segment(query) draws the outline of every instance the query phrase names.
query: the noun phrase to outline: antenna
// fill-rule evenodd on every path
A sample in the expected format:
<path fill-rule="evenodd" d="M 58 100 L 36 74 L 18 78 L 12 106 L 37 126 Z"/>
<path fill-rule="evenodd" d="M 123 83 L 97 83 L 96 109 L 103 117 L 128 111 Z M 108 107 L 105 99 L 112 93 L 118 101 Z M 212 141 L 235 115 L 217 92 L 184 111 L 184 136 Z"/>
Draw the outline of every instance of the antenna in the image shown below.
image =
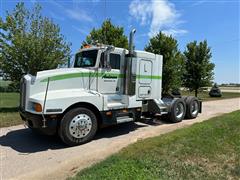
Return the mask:
<path fill-rule="evenodd" d="M 106 21 L 107 17 L 106 13 L 107 9 L 107 7 L 106 0 L 104 2 L 104 12 L 105 20 L 103 21 Z M 102 44 L 107 44 L 106 39 L 106 32 L 107 30 L 105 26 L 104 33 L 104 43 Z"/>

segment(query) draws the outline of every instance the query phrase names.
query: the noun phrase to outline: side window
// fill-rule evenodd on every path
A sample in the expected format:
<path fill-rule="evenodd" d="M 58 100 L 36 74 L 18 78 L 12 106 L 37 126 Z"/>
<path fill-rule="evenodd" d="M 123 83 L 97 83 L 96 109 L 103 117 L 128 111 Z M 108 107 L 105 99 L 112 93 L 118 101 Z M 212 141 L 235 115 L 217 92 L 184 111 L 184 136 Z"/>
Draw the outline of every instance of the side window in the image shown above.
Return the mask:
<path fill-rule="evenodd" d="M 110 54 L 110 65 L 112 69 L 120 69 L 120 60 L 121 58 L 119 54 Z"/>
<path fill-rule="evenodd" d="M 121 56 L 118 54 L 112 54 L 111 52 L 110 57 L 110 65 L 112 69 L 120 69 L 120 64 Z M 101 55 L 100 62 L 100 66 L 98 67 L 103 68 L 104 62 L 104 53 L 102 53 Z"/>

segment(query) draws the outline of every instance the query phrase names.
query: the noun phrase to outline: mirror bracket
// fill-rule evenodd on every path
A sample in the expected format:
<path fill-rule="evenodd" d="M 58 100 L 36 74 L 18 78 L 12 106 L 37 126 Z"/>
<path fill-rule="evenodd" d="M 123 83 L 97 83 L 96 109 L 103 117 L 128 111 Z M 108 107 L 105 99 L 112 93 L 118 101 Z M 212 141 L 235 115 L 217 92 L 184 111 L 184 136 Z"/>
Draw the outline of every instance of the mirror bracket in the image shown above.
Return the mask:
<path fill-rule="evenodd" d="M 114 52 L 115 47 L 111 45 L 112 46 L 107 46 L 107 47 L 104 52 L 104 68 L 108 69 L 107 70 L 107 71 L 111 71 L 110 60 L 110 54 L 113 50 Z"/>

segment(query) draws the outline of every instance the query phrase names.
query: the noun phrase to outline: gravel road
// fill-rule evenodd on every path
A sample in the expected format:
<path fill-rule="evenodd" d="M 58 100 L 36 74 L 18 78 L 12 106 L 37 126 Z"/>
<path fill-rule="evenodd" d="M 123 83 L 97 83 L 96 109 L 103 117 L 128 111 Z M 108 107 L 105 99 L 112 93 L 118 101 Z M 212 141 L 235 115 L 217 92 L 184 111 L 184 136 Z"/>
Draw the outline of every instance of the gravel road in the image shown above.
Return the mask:
<path fill-rule="evenodd" d="M 203 121 L 209 118 L 236 110 L 240 110 L 240 98 L 233 99 L 221 100 L 215 101 L 203 102 L 203 113 L 199 115 L 197 119 L 193 120 L 185 120 L 181 123 L 173 124 L 157 120 L 147 120 L 143 123 L 138 122 L 134 123 L 123 124 L 101 130 L 97 135 L 95 139 L 89 143 L 75 147 L 66 147 L 58 138 L 36 135 L 32 134 L 30 130 L 21 125 L 0 129 L 1 167 L 1 179 L 64 179 L 67 177 L 71 176 L 79 170 L 91 165 L 102 160 L 130 144 L 136 142 L 137 140 L 162 134 Z"/>

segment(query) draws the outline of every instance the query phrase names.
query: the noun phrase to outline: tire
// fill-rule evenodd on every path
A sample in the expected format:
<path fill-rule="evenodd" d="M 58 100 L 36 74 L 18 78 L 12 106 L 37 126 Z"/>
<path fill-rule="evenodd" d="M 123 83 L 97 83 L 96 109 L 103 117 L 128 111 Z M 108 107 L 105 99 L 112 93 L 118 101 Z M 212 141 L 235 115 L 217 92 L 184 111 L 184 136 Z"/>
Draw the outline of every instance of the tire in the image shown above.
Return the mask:
<path fill-rule="evenodd" d="M 197 98 L 192 96 L 188 96 L 186 100 L 186 118 L 188 119 L 192 119 L 196 118 L 199 112 L 200 106 L 199 102 Z"/>
<path fill-rule="evenodd" d="M 186 101 L 189 96 L 182 96 L 181 98 L 183 99 L 186 104 Z"/>
<path fill-rule="evenodd" d="M 184 119 L 186 112 L 186 105 L 183 99 L 179 98 L 180 99 L 174 99 L 174 100 L 171 106 L 170 111 L 168 114 L 168 118 L 171 122 L 175 123 L 180 122 Z"/>
<path fill-rule="evenodd" d="M 70 110 L 66 113 L 63 118 L 60 124 L 58 133 L 60 137 L 64 143 L 70 146 L 74 146 L 86 143 L 93 139 L 97 131 L 98 127 L 97 119 L 94 113 L 89 109 L 81 107 Z"/>

